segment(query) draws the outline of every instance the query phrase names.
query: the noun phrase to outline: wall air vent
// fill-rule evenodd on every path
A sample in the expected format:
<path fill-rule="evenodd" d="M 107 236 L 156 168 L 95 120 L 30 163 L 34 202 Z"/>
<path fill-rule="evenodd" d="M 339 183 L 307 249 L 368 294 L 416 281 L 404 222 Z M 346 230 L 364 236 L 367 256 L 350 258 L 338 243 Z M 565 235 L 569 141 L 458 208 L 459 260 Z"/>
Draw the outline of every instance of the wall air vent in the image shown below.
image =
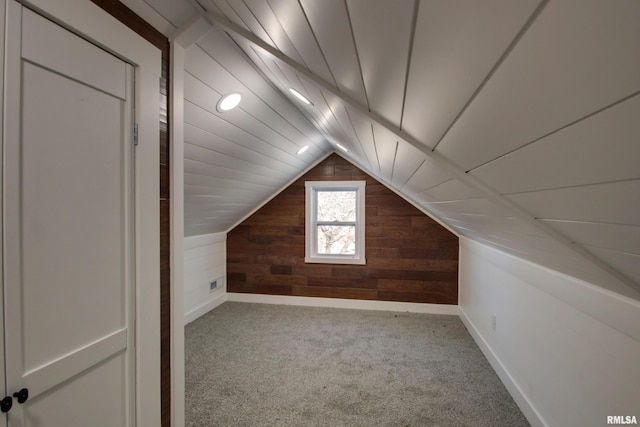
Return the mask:
<path fill-rule="evenodd" d="M 221 277 L 211 281 L 209 285 L 209 292 L 211 293 L 223 287 L 223 277 Z"/>

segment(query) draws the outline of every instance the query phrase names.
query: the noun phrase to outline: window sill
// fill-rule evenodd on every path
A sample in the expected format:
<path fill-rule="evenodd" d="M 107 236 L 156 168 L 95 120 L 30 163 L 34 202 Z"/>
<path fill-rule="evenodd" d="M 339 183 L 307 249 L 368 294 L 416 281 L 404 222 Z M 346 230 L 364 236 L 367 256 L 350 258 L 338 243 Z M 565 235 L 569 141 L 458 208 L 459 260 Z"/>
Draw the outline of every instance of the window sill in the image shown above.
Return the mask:
<path fill-rule="evenodd" d="M 312 263 L 335 264 L 358 265 L 366 265 L 366 259 L 364 258 L 328 257 L 305 257 L 305 263 Z"/>

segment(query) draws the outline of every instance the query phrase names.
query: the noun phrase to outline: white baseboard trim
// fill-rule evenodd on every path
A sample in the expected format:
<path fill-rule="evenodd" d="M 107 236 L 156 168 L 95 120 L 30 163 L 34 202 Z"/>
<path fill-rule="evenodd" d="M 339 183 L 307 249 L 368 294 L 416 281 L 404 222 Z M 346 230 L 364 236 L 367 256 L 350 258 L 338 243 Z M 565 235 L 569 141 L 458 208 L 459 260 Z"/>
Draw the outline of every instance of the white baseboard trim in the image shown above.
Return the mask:
<path fill-rule="evenodd" d="M 227 301 L 227 292 L 221 292 L 220 293 L 204 303 L 190 310 L 184 314 L 184 325 L 185 325 L 191 322 Z"/>
<path fill-rule="evenodd" d="M 534 427 L 548 427 L 549 425 L 535 408 L 531 402 L 521 389 L 485 340 L 475 326 L 467 316 L 462 307 L 459 307 L 459 316 L 465 326 L 489 362 L 528 421 Z"/>
<path fill-rule="evenodd" d="M 433 314 L 450 315 L 459 315 L 459 305 L 429 304 L 386 301 L 379 301 L 347 299 L 311 297 L 288 296 L 256 294 L 240 293 L 230 293 L 226 293 L 227 301 L 253 303 L 288 305 L 318 307 L 371 310 Z"/>

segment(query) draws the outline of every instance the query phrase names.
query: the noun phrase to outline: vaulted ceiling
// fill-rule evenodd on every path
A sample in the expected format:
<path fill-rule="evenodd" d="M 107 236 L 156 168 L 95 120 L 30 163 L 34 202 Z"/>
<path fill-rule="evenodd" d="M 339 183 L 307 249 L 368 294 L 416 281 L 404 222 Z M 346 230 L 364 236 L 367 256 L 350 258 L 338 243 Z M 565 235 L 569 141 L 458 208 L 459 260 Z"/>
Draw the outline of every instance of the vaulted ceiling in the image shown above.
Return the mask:
<path fill-rule="evenodd" d="M 638 0 L 482 0 L 121 0 L 169 37 L 201 14 L 212 28 L 185 52 L 185 229 L 188 236 L 228 230 L 331 151 L 336 151 L 463 236 L 640 300 L 640 7 Z M 240 90 L 244 96 L 241 107 L 221 114 L 215 107 L 221 95 Z M 312 102 L 304 105 L 288 91 L 292 87 Z M 300 156 L 295 152 L 306 144 L 311 148 Z"/>

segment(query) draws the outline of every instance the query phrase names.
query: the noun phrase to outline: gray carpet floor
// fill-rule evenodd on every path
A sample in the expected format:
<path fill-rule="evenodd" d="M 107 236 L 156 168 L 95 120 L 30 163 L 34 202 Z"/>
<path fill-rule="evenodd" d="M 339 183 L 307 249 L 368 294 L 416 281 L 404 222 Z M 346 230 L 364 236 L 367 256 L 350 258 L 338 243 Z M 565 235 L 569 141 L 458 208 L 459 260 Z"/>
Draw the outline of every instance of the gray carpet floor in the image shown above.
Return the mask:
<path fill-rule="evenodd" d="M 512 427 L 529 425 L 521 412 L 457 316 L 451 316 L 254 304 L 227 302 L 185 327 L 186 387 L 186 425 L 193 426 L 468 426 Z"/>

